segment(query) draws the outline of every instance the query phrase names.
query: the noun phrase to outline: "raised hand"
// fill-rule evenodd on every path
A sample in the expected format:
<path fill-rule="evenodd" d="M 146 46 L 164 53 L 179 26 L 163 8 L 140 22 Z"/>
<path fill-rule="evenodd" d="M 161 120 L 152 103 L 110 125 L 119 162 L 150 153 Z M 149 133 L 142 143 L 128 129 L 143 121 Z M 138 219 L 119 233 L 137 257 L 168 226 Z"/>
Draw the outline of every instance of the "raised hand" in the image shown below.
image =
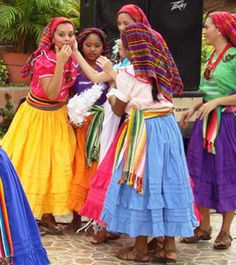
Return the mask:
<path fill-rule="evenodd" d="M 113 67 L 112 69 L 113 66 L 112 63 L 107 57 L 103 56 L 98 56 L 100 57 L 96 60 L 96 64 L 102 68 L 102 70 L 108 74 L 109 74 L 113 71 Z"/>
<path fill-rule="evenodd" d="M 55 46 L 56 56 L 56 58 L 57 62 L 62 63 L 64 65 L 67 61 L 71 55 L 72 54 L 72 50 L 70 46 L 68 45 L 64 45 L 61 49 L 60 51 L 57 46 Z"/>

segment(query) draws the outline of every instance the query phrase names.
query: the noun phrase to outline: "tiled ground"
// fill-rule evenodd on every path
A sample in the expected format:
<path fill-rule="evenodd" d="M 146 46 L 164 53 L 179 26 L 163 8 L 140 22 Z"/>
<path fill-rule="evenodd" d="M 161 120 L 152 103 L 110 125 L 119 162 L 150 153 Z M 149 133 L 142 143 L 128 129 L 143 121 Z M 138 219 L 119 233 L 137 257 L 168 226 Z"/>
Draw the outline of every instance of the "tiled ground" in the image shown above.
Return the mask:
<path fill-rule="evenodd" d="M 128 245 L 132 245 L 133 240 L 122 235 L 121 239 L 100 245 L 93 245 L 89 242 L 89 238 L 84 235 L 84 232 L 77 235 L 53 236 L 47 235 L 43 237 L 43 243 L 48 253 L 52 265 L 125 265 L 127 264 L 134 265 L 155 264 L 153 263 L 143 263 L 125 262 L 118 259 L 115 256 L 116 251 L 122 247 Z M 213 250 L 212 247 L 213 242 L 221 223 L 221 216 L 212 212 L 211 216 L 213 228 L 213 240 L 194 244 L 185 244 L 179 243 L 179 239 L 177 239 L 178 259 L 177 265 L 236 265 L 236 243 L 233 241 L 231 248 L 224 251 Z M 236 220 L 235 218 L 232 229 L 232 235 L 236 240 Z M 65 220 L 68 221 L 69 217 Z"/>

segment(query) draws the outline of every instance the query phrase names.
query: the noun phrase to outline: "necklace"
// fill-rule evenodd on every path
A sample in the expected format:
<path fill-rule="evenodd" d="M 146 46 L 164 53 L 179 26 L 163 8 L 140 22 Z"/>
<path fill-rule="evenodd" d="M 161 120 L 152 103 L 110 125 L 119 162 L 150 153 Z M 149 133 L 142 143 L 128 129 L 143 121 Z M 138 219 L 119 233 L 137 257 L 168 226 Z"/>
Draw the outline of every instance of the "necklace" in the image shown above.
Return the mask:
<path fill-rule="evenodd" d="M 210 80 L 212 77 L 212 69 L 213 71 L 222 59 L 226 51 L 232 47 L 233 46 L 229 43 L 228 43 L 221 52 L 218 56 L 214 63 L 212 63 L 212 60 L 215 54 L 215 50 L 212 52 L 205 69 L 204 73 L 204 77 L 206 80 Z"/>

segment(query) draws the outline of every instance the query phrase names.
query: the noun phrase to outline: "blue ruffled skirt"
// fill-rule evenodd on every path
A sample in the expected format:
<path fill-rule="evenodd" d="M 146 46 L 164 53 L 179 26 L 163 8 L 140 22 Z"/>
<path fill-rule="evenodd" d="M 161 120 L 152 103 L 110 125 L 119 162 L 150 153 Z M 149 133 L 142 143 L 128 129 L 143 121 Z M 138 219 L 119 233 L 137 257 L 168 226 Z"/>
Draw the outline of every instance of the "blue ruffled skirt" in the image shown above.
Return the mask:
<path fill-rule="evenodd" d="M 34 218 L 28 202 L 25 195 L 15 170 L 7 155 L 4 150 L 0 147 L 0 176 L 4 192 L 5 202 L 6 207 L 7 211 L 11 237 L 12 241 L 13 251 L 13 257 L 11 257 L 14 265 L 45 265 L 50 264 L 48 259 L 47 254 L 42 244 L 37 224 Z"/>
<path fill-rule="evenodd" d="M 147 153 L 144 177 L 144 194 L 140 195 L 131 187 L 124 184 L 119 185 L 117 183 L 122 171 L 122 162 L 119 166 L 113 173 L 112 179 L 107 194 L 101 218 L 107 225 L 107 230 L 116 233 L 125 233 L 132 237 L 141 236 L 150 236 L 154 237 L 163 236 L 178 236 L 185 237 L 192 236 L 194 227 L 198 225 L 194 212 L 193 199 L 192 191 L 190 185 L 190 179 L 187 167 L 182 138 L 179 128 L 174 116 L 170 115 L 146 120 L 147 138 Z"/>

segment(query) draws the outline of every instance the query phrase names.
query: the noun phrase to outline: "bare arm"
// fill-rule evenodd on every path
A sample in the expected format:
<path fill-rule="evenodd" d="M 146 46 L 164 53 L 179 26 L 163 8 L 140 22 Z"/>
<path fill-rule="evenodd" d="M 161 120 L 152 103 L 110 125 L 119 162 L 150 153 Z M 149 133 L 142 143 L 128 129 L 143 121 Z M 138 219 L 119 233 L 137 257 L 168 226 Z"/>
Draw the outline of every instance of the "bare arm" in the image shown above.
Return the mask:
<path fill-rule="evenodd" d="M 105 82 L 113 80 L 112 79 L 108 74 L 104 72 L 100 72 L 100 73 L 95 70 L 89 65 L 80 52 L 79 52 L 76 47 L 73 52 L 81 68 L 88 78 L 94 83 L 100 83 Z"/>
<path fill-rule="evenodd" d="M 225 106 L 236 105 L 236 94 L 228 96 L 227 96 L 215 99 L 208 102 L 202 105 L 199 110 L 198 113 L 197 117 L 200 119 L 202 119 L 211 112 L 211 111 L 219 106 Z"/>
<path fill-rule="evenodd" d="M 199 108 L 204 104 L 201 102 L 197 104 L 193 107 L 189 109 L 185 112 L 182 115 L 180 119 L 180 122 L 179 123 L 181 128 L 186 128 L 188 124 L 189 120 L 194 114 L 195 112 L 199 110 Z"/>
<path fill-rule="evenodd" d="M 122 101 L 115 96 L 111 96 L 108 100 L 111 106 L 112 110 L 117 116 L 122 116 L 125 112 L 125 108 L 126 110 L 127 103 Z"/>
<path fill-rule="evenodd" d="M 60 51 L 59 52 L 57 47 L 55 47 L 56 51 L 56 65 L 53 77 L 49 77 L 41 78 L 39 82 L 48 98 L 51 100 L 55 100 L 59 93 L 62 85 L 63 72 L 65 63 L 66 63 L 72 53 L 72 48 L 68 45 L 64 45 Z"/>
<path fill-rule="evenodd" d="M 107 58 L 103 56 L 101 56 L 97 59 L 96 63 L 102 68 L 105 73 L 111 77 L 113 81 L 116 81 L 117 73 L 117 71 L 113 70 L 113 66 L 110 60 Z"/>

